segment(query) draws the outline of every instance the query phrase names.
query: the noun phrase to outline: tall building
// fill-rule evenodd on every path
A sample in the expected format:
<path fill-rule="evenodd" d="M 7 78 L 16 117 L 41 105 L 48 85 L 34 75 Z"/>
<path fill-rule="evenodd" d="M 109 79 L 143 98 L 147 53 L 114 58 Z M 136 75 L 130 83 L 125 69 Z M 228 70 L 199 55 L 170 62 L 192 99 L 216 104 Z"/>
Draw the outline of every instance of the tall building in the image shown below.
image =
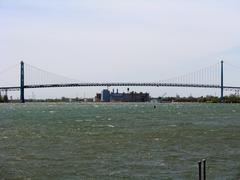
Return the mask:
<path fill-rule="evenodd" d="M 102 89 L 101 96 L 101 102 L 109 102 L 110 100 L 110 91 L 108 89 L 104 89 L 103 91 Z"/>

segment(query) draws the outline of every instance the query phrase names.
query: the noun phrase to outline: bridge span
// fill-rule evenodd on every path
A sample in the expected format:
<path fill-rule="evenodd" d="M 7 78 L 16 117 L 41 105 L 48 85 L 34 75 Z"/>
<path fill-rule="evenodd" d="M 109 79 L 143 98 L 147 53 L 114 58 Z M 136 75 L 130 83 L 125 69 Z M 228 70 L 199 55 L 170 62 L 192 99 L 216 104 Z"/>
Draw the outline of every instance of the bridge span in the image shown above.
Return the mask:
<path fill-rule="evenodd" d="M 0 91 L 20 91 L 20 100 L 23 104 L 25 102 L 24 95 L 24 89 L 45 88 L 50 88 L 73 87 L 95 87 L 104 86 L 102 87 L 122 86 L 131 87 L 129 86 L 148 87 L 178 87 L 201 88 L 211 88 L 220 89 L 221 93 L 221 100 L 223 103 L 223 91 L 235 91 L 240 92 L 240 87 L 236 86 L 228 86 L 224 85 L 223 77 L 223 62 L 222 60 L 220 68 L 217 66 L 213 70 L 210 68 L 206 68 L 202 70 L 189 74 L 189 76 L 181 76 L 171 80 L 173 82 L 116 82 L 104 82 L 98 83 L 94 82 L 90 83 L 75 83 L 77 82 L 72 83 L 66 82 L 68 83 L 53 83 L 39 82 L 34 80 L 34 82 L 26 83 L 25 80 L 24 63 L 25 62 L 21 61 L 20 66 L 20 86 L 12 86 L 0 87 Z M 218 78 L 220 77 L 220 83 L 216 83 L 216 81 L 211 82 L 210 79 L 215 79 L 215 77 L 212 77 L 212 71 L 216 71 L 216 68 L 220 70 L 220 73 L 215 73 Z M 31 66 L 31 68 L 34 68 L 44 73 L 44 76 L 46 76 L 46 73 L 50 74 L 49 76 L 52 77 L 51 74 L 50 73 L 35 67 Z M 204 77 L 208 80 L 204 82 L 206 83 L 201 83 L 199 79 L 203 78 Z M 63 76 L 59 77 L 62 78 Z"/>
<path fill-rule="evenodd" d="M 182 84 L 174 83 L 131 83 L 124 82 L 120 83 L 76 83 L 56 84 L 49 84 L 29 85 L 25 85 L 24 88 L 25 89 L 47 88 L 51 88 L 70 87 L 115 87 L 113 86 L 122 87 L 120 86 L 129 87 L 133 86 L 140 87 L 181 87 L 200 88 L 211 88 L 220 89 L 221 87 L 220 85 L 202 84 L 186 84 L 180 83 Z M 22 88 L 19 86 L 15 86 L 17 87 L 0 87 L 0 91 L 18 91 Z M 229 91 L 240 90 L 240 87 L 234 86 L 223 86 L 223 89 Z"/>

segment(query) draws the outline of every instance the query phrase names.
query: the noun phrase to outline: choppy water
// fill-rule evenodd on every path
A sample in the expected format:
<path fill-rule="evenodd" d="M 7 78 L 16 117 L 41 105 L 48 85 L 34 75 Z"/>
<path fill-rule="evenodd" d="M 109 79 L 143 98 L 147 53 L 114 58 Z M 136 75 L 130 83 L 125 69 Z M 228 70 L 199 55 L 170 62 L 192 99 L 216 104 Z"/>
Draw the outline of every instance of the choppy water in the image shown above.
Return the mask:
<path fill-rule="evenodd" d="M 32 104 L 0 104 L 0 179 L 95 179 L 197 179 L 197 161 L 203 158 L 207 158 L 207 173 L 208 179 L 240 179 L 240 104 L 156 104 L 157 108 L 153 109 L 153 104 L 97 104 L 37 103 Z"/>

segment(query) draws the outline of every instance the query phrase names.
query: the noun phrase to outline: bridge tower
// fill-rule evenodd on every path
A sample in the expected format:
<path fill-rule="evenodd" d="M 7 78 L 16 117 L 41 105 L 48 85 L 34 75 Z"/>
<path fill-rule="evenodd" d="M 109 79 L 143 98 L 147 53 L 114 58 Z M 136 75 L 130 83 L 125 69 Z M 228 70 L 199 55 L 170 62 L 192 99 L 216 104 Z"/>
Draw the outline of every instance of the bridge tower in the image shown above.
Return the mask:
<path fill-rule="evenodd" d="M 24 63 L 25 62 L 21 61 L 20 66 L 20 101 L 21 103 L 25 103 L 24 92 Z"/>
<path fill-rule="evenodd" d="M 223 83 L 224 79 L 224 72 L 223 63 L 224 63 L 222 59 L 221 64 L 221 100 L 222 104 L 224 101 L 224 97 L 223 93 L 224 87 L 223 89 L 224 85 L 224 81 Z"/>

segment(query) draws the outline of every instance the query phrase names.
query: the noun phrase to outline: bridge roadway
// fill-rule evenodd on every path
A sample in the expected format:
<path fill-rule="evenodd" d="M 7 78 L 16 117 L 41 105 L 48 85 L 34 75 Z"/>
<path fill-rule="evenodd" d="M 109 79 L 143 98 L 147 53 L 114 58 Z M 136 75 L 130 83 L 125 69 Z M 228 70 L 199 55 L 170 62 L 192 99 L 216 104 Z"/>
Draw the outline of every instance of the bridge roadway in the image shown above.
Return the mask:
<path fill-rule="evenodd" d="M 34 88 L 51 88 L 70 87 L 92 87 L 103 86 L 107 87 L 116 86 L 125 86 L 152 87 L 184 87 L 203 88 L 221 88 L 221 86 L 219 85 L 204 84 L 200 84 L 174 83 L 67 83 L 65 84 L 48 84 L 30 85 L 26 85 L 23 87 L 27 89 Z M 13 86 L 11 87 L 0 87 L 0 91 L 19 91 L 21 87 L 17 86 Z M 240 88 L 240 87 L 228 86 L 224 86 L 224 90 L 233 91 L 238 90 L 239 92 Z"/>

